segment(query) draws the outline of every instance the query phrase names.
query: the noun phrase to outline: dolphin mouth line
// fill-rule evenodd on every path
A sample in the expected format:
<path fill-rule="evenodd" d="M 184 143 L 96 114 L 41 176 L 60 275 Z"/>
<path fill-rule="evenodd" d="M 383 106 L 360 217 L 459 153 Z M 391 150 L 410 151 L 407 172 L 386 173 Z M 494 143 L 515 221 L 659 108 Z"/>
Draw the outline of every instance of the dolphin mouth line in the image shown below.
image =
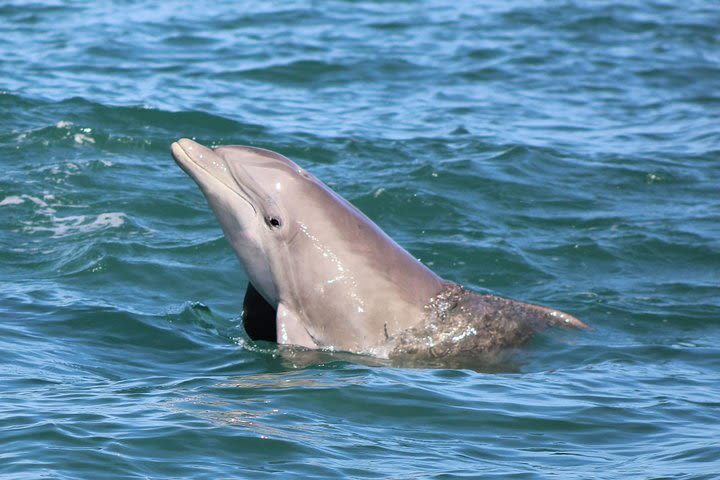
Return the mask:
<path fill-rule="evenodd" d="M 171 149 L 174 158 L 181 168 L 192 177 L 193 176 L 187 164 L 190 164 L 203 171 L 209 176 L 217 182 L 237 195 L 249 205 L 255 214 L 257 214 L 257 210 L 242 188 L 236 189 L 219 178 L 202 164 L 195 160 L 183 147 L 179 142 L 172 142 Z M 227 168 L 227 163 L 222 158 L 223 163 Z M 230 171 L 231 176 L 235 179 L 235 175 Z"/>

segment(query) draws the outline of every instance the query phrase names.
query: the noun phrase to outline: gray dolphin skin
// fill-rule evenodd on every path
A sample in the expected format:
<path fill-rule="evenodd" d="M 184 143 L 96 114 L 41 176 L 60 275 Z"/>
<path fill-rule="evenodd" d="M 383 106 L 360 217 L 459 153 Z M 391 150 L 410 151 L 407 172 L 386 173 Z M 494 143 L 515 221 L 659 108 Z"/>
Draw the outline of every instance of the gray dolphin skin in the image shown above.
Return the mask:
<path fill-rule="evenodd" d="M 396 243 L 360 211 L 305 170 L 284 156 L 264 149 L 242 146 L 222 146 L 211 149 L 189 139 L 182 139 L 171 146 L 174 160 L 199 186 L 220 223 L 226 238 L 243 264 L 249 278 L 242 314 L 246 331 L 251 339 L 276 341 L 280 344 L 367 354 L 385 358 L 412 359 L 446 358 L 486 353 L 522 344 L 535 333 L 552 326 L 586 328 L 583 322 L 563 312 L 500 297 L 474 293 L 454 283 L 440 278 Z"/>

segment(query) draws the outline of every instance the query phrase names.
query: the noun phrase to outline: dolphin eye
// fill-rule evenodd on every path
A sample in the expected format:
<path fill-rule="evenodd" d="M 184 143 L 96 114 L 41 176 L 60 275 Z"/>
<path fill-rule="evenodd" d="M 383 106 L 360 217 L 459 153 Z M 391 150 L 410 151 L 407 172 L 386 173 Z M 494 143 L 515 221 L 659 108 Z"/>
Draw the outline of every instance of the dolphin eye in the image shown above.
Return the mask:
<path fill-rule="evenodd" d="M 266 215 L 265 220 L 268 226 L 273 229 L 277 229 L 277 228 L 281 227 L 282 223 L 279 217 L 273 216 L 267 216 Z"/>

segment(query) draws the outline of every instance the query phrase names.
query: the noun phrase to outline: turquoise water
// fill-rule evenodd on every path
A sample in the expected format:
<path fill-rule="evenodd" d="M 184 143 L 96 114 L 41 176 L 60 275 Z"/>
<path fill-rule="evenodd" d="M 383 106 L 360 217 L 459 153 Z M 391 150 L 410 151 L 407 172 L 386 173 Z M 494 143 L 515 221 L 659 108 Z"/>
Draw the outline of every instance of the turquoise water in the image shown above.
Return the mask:
<path fill-rule="evenodd" d="M 4 478 L 439 478 L 720 478 L 720 8 L 715 1 L 561 2 L 265 2 L 255 5 L 232 2 L 58 1 L 0 3 L 0 474 Z M 593 325 L 589 332 L 548 332 L 493 369 L 400 369 L 348 354 L 286 352 L 247 340 L 238 317 L 247 280 L 196 185 L 171 161 L 169 144 L 184 135 L 209 144 L 248 144 L 273 149 L 295 159 L 363 210 L 393 237 L 442 276 L 476 289 L 561 308 Z"/>

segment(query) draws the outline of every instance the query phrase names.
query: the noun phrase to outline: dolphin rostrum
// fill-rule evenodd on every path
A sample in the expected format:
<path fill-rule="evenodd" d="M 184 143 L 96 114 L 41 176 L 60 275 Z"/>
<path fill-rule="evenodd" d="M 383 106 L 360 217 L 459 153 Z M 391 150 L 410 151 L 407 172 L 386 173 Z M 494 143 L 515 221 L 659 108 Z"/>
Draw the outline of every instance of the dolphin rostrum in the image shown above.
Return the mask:
<path fill-rule="evenodd" d="M 560 311 L 491 295 L 480 295 L 439 277 L 395 242 L 361 212 L 311 174 L 284 156 L 264 149 L 242 146 L 222 146 L 210 149 L 187 138 L 172 144 L 172 154 L 178 164 L 199 186 L 220 223 L 226 238 L 245 267 L 249 280 L 243 307 L 243 322 L 248 335 L 255 340 L 269 340 L 284 344 L 368 354 L 388 358 L 442 358 L 486 353 L 521 344 L 537 332 L 551 326 L 586 327 L 580 320 Z"/>

